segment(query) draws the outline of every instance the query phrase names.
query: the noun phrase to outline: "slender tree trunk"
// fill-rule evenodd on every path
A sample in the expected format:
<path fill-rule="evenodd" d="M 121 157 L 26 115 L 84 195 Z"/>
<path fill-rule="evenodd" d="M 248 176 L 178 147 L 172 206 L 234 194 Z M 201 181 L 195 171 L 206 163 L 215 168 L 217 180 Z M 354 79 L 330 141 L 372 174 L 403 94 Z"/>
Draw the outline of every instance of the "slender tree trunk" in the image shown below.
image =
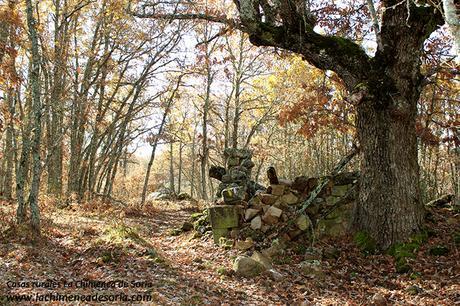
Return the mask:
<path fill-rule="evenodd" d="M 224 148 L 223 152 L 229 147 L 230 129 L 230 108 L 231 100 L 233 93 L 228 97 L 225 104 L 224 121 Z M 223 163 L 225 163 L 225 156 L 223 153 L 222 156 Z"/>
<path fill-rule="evenodd" d="M 207 189 L 207 173 L 206 168 L 207 170 L 208 154 L 209 154 L 208 150 L 208 115 L 210 104 L 210 92 L 212 79 L 211 74 L 211 69 L 208 63 L 207 72 L 207 84 L 205 96 L 205 101 L 203 109 L 202 128 L 202 144 L 201 169 L 201 195 L 204 200 L 208 200 Z"/>
<path fill-rule="evenodd" d="M 236 148 L 238 147 L 239 125 L 241 112 L 240 97 L 240 78 L 239 71 L 237 71 L 236 74 L 234 82 L 235 90 L 235 105 L 233 121 L 232 140 L 232 148 Z"/>
<path fill-rule="evenodd" d="M 66 78 L 65 68 L 66 62 L 66 52 L 68 45 L 68 21 L 61 16 L 67 14 L 67 1 L 64 1 L 63 9 L 61 6 L 61 0 L 55 0 L 55 19 L 54 56 L 53 79 L 53 86 L 51 92 L 51 108 L 50 144 L 48 148 L 50 152 L 48 167 L 48 192 L 56 197 L 60 198 L 62 194 L 63 184 L 62 185 L 63 169 L 63 106 L 62 100 Z M 63 10 L 61 15 L 61 8 Z"/>
<path fill-rule="evenodd" d="M 196 160 L 196 131 L 197 127 L 195 124 L 194 132 L 192 137 L 191 156 L 192 163 L 191 168 L 191 172 L 190 193 L 191 197 L 193 198 L 195 189 L 195 180 Z"/>
<path fill-rule="evenodd" d="M 183 165 L 183 149 L 185 145 L 184 143 L 179 142 L 179 157 L 178 176 L 178 182 L 177 193 L 180 194 L 181 192 L 182 177 Z"/>
<path fill-rule="evenodd" d="M 39 51 L 38 38 L 35 26 L 36 26 L 36 21 L 33 15 L 33 6 L 31 0 L 26 0 L 27 21 L 28 27 L 29 37 L 31 41 L 31 51 L 32 55 L 31 59 L 32 63 L 32 69 L 30 73 L 31 92 L 33 107 L 33 128 L 33 137 L 31 149 L 32 150 L 33 162 L 32 183 L 28 201 L 31 209 L 31 224 L 32 228 L 36 234 L 40 235 L 40 214 L 38 204 L 38 199 L 40 183 L 41 171 L 40 142 L 41 144 L 41 119 L 42 115 L 40 89 L 40 60 L 41 62 Z"/>
<path fill-rule="evenodd" d="M 158 143 L 160 138 L 163 134 L 163 132 L 166 122 L 168 115 L 173 104 L 174 99 L 180 85 L 182 76 L 180 76 L 174 89 L 168 99 L 158 131 L 152 145 L 152 150 L 149 162 L 147 168 L 146 175 L 144 181 L 143 189 L 141 197 L 141 201 L 140 206 L 143 206 L 145 202 L 148 186 L 150 176 L 151 168 L 155 159 L 155 155 Z"/>
<path fill-rule="evenodd" d="M 11 200 L 13 196 L 13 190 L 12 186 L 13 182 L 14 160 L 14 153 L 15 149 L 13 144 L 14 132 L 13 118 L 15 110 L 13 91 L 9 89 L 9 92 L 7 96 L 8 110 L 10 118 L 8 120 L 6 129 L 5 146 L 5 152 L 3 168 L 3 182 L 0 181 L 2 190 L 3 196 L 6 200 Z"/>
<path fill-rule="evenodd" d="M 169 176 L 170 184 L 170 189 L 174 194 L 175 192 L 175 181 L 174 170 L 174 166 L 173 145 L 173 141 L 171 141 L 170 144 L 170 154 L 169 158 L 170 162 Z"/>

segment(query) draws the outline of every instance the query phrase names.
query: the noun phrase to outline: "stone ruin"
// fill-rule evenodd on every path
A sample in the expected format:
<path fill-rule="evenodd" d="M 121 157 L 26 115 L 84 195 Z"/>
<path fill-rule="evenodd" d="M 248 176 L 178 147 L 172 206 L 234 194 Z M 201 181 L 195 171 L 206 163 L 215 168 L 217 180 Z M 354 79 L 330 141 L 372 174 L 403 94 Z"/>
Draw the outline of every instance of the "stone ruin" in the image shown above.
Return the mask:
<path fill-rule="evenodd" d="M 252 170 L 255 165 L 252 160 L 252 153 L 250 150 L 242 149 L 227 148 L 224 152 L 225 162 L 226 168 L 216 166 L 212 166 L 209 172 L 210 177 L 217 179 L 221 182 L 218 187 L 216 195 L 217 198 L 223 197 L 224 203 L 232 205 L 244 200 L 248 200 L 255 195 L 256 190 L 264 190 L 264 187 L 250 179 Z"/>
<path fill-rule="evenodd" d="M 225 153 L 226 161 L 226 168 L 214 166 L 210 168 L 210 176 L 221 181 L 216 195 L 218 199 L 213 207 L 209 208 L 208 212 L 215 243 L 239 249 L 243 251 L 263 249 L 270 254 L 274 242 L 283 244 L 300 240 L 304 242 L 309 241 L 318 236 L 334 236 L 347 231 L 351 217 L 351 211 L 356 195 L 358 172 L 340 173 L 331 177 L 310 178 L 303 176 L 298 177 L 293 180 L 278 179 L 275 168 L 270 167 L 267 173 L 270 183 L 270 187 L 266 188 L 250 180 L 251 171 L 254 166 L 251 152 L 247 150 L 235 149 L 227 149 Z M 328 182 L 313 199 L 311 204 L 302 211 L 302 207 L 318 185 L 326 178 Z"/>

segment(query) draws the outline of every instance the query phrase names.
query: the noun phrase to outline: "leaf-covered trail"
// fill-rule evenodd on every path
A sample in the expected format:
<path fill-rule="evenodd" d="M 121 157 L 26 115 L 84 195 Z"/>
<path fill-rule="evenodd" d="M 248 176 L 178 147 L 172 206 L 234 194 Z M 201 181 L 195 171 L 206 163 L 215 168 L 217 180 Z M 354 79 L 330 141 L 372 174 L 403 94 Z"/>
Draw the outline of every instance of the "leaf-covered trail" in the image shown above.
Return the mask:
<path fill-rule="evenodd" d="M 86 206 L 58 210 L 50 207 L 45 209 L 43 237 L 36 244 L 31 244 L 21 229 L 5 231 L 6 223 L 14 214 L 14 206 L 0 206 L 2 213 L 2 233 L 0 247 L 0 295 L 9 294 L 53 293 L 66 294 L 142 294 L 152 296 L 153 301 L 142 303 L 155 305 L 252 304 L 262 305 L 273 304 L 347 304 L 369 304 L 372 298 L 381 295 L 389 304 L 438 305 L 449 305 L 460 303 L 459 266 L 459 250 L 453 243 L 451 234 L 459 229 L 458 215 L 434 215 L 439 219 L 436 228 L 437 232 L 420 251 L 412 264 L 416 273 L 408 274 L 396 274 L 392 257 L 385 255 L 363 256 L 346 237 L 340 241 L 322 242 L 318 247 L 327 248 L 331 246 L 339 247 L 340 257 L 321 261 L 326 275 L 323 280 L 311 278 L 303 275 L 298 264 L 304 258 L 292 252 L 286 253 L 284 263 L 275 265 L 275 269 L 283 275 L 282 279 L 273 280 L 266 274 L 250 279 L 241 278 L 231 272 L 232 261 L 239 253 L 235 250 L 225 250 L 214 245 L 210 236 L 193 239 L 193 232 L 184 233 L 178 236 L 171 236 L 171 230 L 188 220 L 194 207 L 186 202 L 176 203 L 167 203 L 141 211 L 133 209 L 116 209 L 99 206 Z M 118 280 L 131 284 L 125 288 L 57 288 L 53 289 L 37 288 L 8 288 L 5 282 L 16 283 L 35 280 L 40 281 L 53 280 L 57 283 L 74 283 L 83 280 L 108 282 Z M 449 256 L 431 257 L 426 254 L 429 245 L 445 243 L 450 249 Z"/>

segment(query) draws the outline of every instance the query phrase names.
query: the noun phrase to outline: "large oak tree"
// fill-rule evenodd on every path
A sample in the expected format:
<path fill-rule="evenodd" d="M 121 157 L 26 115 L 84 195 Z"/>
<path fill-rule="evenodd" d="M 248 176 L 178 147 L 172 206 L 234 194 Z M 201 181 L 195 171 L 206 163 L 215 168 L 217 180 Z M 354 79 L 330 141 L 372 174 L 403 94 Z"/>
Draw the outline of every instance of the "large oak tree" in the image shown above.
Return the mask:
<path fill-rule="evenodd" d="M 410 0 L 403 1 L 381 0 L 381 22 L 377 21 L 372 1 L 367 1 L 373 26 L 378 44 L 375 56 L 370 56 L 356 43 L 345 37 L 319 34 L 314 30 L 317 18 L 309 9 L 308 4 L 313 1 L 289 0 L 234 0 L 238 18 L 233 19 L 198 5 L 191 9 L 185 3 L 175 3 L 173 12 L 165 9 L 164 3 L 144 2 L 134 13 L 140 17 L 186 19 L 198 19 L 222 23 L 246 32 L 254 46 L 270 46 L 291 51 L 301 55 L 306 61 L 320 69 L 334 71 L 343 81 L 357 110 L 357 127 L 361 153 L 361 175 L 359 201 L 356 207 L 354 223 L 357 229 L 368 232 L 377 242 L 381 249 L 385 249 L 393 244 L 407 239 L 422 228 L 423 206 L 420 201 L 419 178 L 419 167 L 417 159 L 417 138 L 415 129 L 418 100 L 421 92 L 423 77 L 420 71 L 421 63 L 420 58 L 425 41 L 443 22 L 441 13 L 432 6 L 417 4 Z"/>

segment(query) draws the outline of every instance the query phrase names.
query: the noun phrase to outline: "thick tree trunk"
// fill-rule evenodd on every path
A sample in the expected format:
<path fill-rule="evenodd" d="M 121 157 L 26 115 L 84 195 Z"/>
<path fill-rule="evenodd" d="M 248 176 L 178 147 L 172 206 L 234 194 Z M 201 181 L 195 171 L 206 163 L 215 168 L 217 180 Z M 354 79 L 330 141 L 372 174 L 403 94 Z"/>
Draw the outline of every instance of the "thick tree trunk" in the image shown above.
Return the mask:
<path fill-rule="evenodd" d="M 387 12 L 383 17 L 381 34 L 385 49 L 378 50 L 372 64 L 372 73 L 357 86 L 357 124 L 358 136 L 362 153 L 359 198 L 355 216 L 356 227 L 367 232 L 374 238 L 381 249 L 386 249 L 392 245 L 407 240 L 421 229 L 424 211 L 420 198 L 419 173 L 416 128 L 417 102 L 420 95 L 422 76 L 420 72 L 420 59 L 423 43 L 436 26 L 436 16 L 430 16 L 424 8 L 411 7 L 411 15 L 408 17 L 406 8 L 400 7 L 391 12 Z"/>
<path fill-rule="evenodd" d="M 402 111 L 395 106 L 392 101 L 380 101 L 370 100 L 364 101 L 357 109 L 358 135 L 362 153 L 361 164 L 361 172 L 359 188 L 359 202 L 356 208 L 355 221 L 357 229 L 366 231 L 379 243 L 381 248 L 385 249 L 395 243 L 406 239 L 421 229 L 423 215 L 423 206 L 420 201 L 419 178 L 419 169 L 417 155 L 417 142 L 415 127 L 416 101 L 406 101 L 401 97 L 393 97 L 402 103 L 406 103 L 408 107 L 407 111 Z"/>

